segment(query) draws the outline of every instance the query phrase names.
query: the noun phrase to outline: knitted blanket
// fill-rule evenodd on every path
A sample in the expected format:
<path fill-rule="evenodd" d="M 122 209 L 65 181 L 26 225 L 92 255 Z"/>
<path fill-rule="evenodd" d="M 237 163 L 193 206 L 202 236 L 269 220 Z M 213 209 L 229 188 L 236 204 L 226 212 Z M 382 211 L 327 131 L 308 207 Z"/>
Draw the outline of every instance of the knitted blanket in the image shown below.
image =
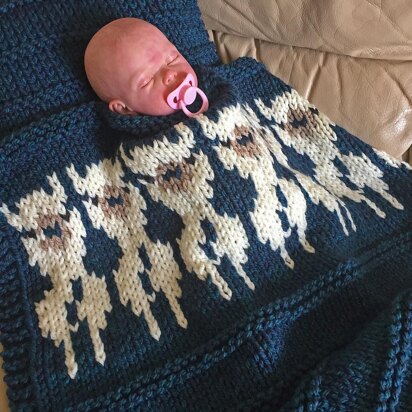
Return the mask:
<path fill-rule="evenodd" d="M 25 0 L 0 7 L 3 28 L 13 28 L 29 46 L 8 37 L 1 55 L 2 62 L 19 61 L 0 80 L 14 85 L 14 96 L 3 91 L 0 155 L 0 330 L 10 405 L 13 410 L 68 411 L 152 411 L 267 410 L 288 411 L 319 410 L 327 411 L 412 410 L 412 271 L 410 263 L 412 240 L 412 172 L 409 166 L 369 146 L 334 123 L 291 88 L 252 59 L 242 58 L 228 65 L 219 64 L 199 20 L 188 46 L 201 86 L 209 98 L 209 111 L 189 120 L 181 112 L 165 117 L 140 116 L 126 117 L 109 112 L 87 86 L 79 64 L 89 34 L 105 20 L 132 14 L 158 23 L 166 33 L 173 16 L 200 18 L 195 2 L 101 2 L 97 13 L 92 5 L 97 2 L 57 3 Z M 87 14 L 95 27 L 70 31 L 64 20 L 53 21 L 54 38 L 47 29 L 50 15 L 78 22 Z M 21 56 L 40 51 L 47 70 Z M 56 56 L 67 56 L 67 50 L 75 51 L 69 65 L 59 66 Z M 18 18 L 31 24 L 20 27 Z M 50 50 L 60 51 L 51 59 Z M 46 90 L 41 82 L 51 82 Z"/>

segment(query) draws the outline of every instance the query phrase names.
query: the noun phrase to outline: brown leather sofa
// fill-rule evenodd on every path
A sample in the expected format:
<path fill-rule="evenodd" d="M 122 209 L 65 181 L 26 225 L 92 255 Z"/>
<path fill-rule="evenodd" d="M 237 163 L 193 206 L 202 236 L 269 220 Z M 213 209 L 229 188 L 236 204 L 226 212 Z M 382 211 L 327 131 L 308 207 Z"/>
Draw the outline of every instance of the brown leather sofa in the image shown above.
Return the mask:
<path fill-rule="evenodd" d="M 295 88 L 336 123 L 370 144 L 397 157 L 402 157 L 412 163 L 412 61 L 412 3 L 408 0 L 393 0 L 385 2 L 378 0 L 293 0 L 198 0 L 205 23 L 224 63 L 242 56 L 251 56 L 263 62 L 271 72 Z M 0 356 L 0 411 L 8 411 Z"/>
<path fill-rule="evenodd" d="M 385 2 L 378 0 L 331 0 L 325 1 L 301 0 L 198 0 L 205 24 L 223 62 L 229 62 L 241 56 L 251 56 L 264 63 L 271 72 L 293 87 L 322 111 L 333 121 L 373 146 L 412 163 L 412 95 L 412 3 L 408 0 L 393 0 Z"/>

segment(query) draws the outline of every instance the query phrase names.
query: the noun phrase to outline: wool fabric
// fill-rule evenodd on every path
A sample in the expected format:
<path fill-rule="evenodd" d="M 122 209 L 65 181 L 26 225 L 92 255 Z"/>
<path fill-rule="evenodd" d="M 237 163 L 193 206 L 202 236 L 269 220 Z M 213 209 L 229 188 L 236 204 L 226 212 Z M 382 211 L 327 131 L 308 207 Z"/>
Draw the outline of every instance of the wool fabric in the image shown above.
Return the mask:
<path fill-rule="evenodd" d="M 1 85 L 0 202 L 0 334 L 11 410 L 19 411 L 219 411 L 223 410 L 330 411 L 412 411 L 412 211 L 412 172 L 409 166 L 369 146 L 328 119 L 324 114 L 253 59 L 242 58 L 228 65 L 221 65 L 207 36 L 195 1 L 19 1 L 3 2 L 0 8 Z M 193 66 L 211 105 L 206 113 L 189 119 L 181 112 L 165 117 L 119 115 L 111 112 L 91 91 L 82 68 L 82 54 L 90 36 L 107 21 L 126 16 L 142 17 L 158 26 L 179 48 Z"/>

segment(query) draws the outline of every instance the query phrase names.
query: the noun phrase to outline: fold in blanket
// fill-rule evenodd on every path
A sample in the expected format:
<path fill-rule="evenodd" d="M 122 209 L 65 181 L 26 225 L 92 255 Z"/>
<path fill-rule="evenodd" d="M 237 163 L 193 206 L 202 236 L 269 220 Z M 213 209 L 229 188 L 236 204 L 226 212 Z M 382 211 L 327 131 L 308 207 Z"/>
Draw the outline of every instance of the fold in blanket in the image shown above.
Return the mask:
<path fill-rule="evenodd" d="M 41 119 L 6 137 L 0 148 L 0 255 L 0 326 L 11 406 L 15 409 L 58 410 L 225 410 L 229 409 L 272 410 L 408 410 L 412 402 L 412 277 L 410 262 L 412 239 L 412 172 L 408 166 L 368 146 L 329 120 L 325 115 L 253 60 L 244 58 L 226 66 L 198 67 L 200 83 L 210 98 L 210 110 L 191 120 L 180 113 L 162 118 L 146 116 L 124 117 L 109 112 L 103 103 L 87 103 Z"/>

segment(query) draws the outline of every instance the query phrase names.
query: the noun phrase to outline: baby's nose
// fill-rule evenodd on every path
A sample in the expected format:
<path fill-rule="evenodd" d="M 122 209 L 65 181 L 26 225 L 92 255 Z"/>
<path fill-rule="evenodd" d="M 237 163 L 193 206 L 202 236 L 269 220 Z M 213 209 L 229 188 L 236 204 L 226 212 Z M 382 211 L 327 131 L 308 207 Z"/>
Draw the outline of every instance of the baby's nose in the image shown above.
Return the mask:
<path fill-rule="evenodd" d="M 166 69 L 163 74 L 163 81 L 165 85 L 169 85 L 175 82 L 176 82 L 178 74 L 176 71 L 168 69 Z"/>

